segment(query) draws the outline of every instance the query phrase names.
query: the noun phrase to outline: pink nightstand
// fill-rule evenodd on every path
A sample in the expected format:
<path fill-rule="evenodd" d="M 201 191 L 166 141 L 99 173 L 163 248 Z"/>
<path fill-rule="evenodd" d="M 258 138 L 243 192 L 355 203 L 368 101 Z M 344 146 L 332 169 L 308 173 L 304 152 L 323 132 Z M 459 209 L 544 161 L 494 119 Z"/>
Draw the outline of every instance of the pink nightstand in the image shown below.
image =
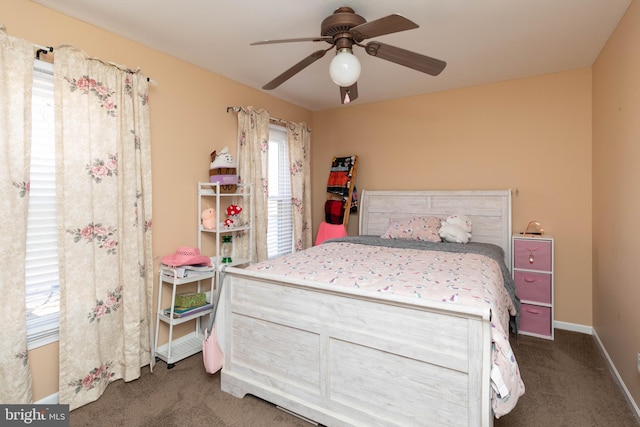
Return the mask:
<path fill-rule="evenodd" d="M 553 259 L 554 245 L 554 239 L 548 236 L 536 237 L 525 237 L 516 234 L 513 238 L 513 252 L 512 256 L 513 276 L 518 295 L 521 301 L 520 322 L 519 332 L 524 335 L 530 335 L 548 339 L 554 339 L 554 331 L 553 324 L 554 318 L 553 307 L 554 265 Z"/>

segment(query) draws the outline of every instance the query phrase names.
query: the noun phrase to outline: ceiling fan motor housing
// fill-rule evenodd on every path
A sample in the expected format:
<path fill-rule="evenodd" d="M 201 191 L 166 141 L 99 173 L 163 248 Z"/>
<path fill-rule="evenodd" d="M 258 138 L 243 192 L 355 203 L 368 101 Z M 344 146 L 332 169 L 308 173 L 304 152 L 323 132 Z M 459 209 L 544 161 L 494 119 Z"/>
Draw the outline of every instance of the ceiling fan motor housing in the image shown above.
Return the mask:
<path fill-rule="evenodd" d="M 353 9 L 349 7 L 340 7 L 331 15 L 323 20 L 321 26 L 321 35 L 326 36 L 333 37 L 335 43 L 337 48 L 350 48 L 353 43 L 353 37 L 351 33 L 349 33 L 350 29 L 367 22 L 363 17 L 355 13 Z"/>

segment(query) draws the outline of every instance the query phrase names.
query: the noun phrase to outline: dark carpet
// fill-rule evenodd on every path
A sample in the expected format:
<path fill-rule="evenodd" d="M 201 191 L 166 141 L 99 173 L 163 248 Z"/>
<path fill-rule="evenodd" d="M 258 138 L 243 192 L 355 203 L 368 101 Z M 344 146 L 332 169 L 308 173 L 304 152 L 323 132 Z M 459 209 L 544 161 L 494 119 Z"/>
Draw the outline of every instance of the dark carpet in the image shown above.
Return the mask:
<path fill-rule="evenodd" d="M 512 412 L 495 421 L 495 427 L 554 426 L 606 427 L 610 426 L 623 427 L 640 425 L 638 418 L 607 362 L 594 337 L 590 335 L 555 329 L 555 341 L 520 335 L 517 341 L 512 338 L 511 342 L 525 385 L 526 391 Z"/>
<path fill-rule="evenodd" d="M 627 400 L 592 336 L 568 331 L 556 330 L 555 342 L 523 335 L 512 343 L 527 390 L 511 413 L 495 421 L 496 427 L 543 426 L 601 426 L 634 427 L 640 424 L 631 405 Z M 101 399 L 70 412 L 70 426 L 112 426 L 197 427 L 201 426 L 230 427 L 249 427 L 310 426 L 307 422 L 280 410 L 268 403 L 252 396 L 239 399 L 220 391 L 220 374 L 210 375 L 205 373 L 200 353 L 174 364 L 174 369 L 167 369 L 165 362 L 158 362 L 152 374 L 146 366 L 140 379 L 127 383 L 120 380 L 110 384 Z M 425 421 L 425 426 L 438 425 L 431 421 Z"/>

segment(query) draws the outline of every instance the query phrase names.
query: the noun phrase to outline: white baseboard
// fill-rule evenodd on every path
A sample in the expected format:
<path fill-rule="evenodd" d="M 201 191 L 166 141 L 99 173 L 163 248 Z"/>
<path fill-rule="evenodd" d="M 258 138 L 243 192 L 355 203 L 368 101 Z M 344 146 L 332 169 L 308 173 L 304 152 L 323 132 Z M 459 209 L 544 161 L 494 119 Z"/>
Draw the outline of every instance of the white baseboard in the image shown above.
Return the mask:
<path fill-rule="evenodd" d="M 593 327 L 589 326 L 558 321 L 554 321 L 554 328 L 560 329 L 593 335 L 608 364 L 622 388 L 625 395 L 635 411 L 636 415 L 640 418 L 640 409 L 634 400 L 611 359 L 597 333 Z"/>
<path fill-rule="evenodd" d="M 566 330 L 575 332 L 584 333 L 589 335 L 593 335 L 593 328 L 590 326 L 583 325 L 565 322 L 558 321 L 554 321 L 554 328 L 559 329 Z"/>
<path fill-rule="evenodd" d="M 49 404 L 51 405 L 60 403 L 59 402 L 59 395 L 57 392 L 35 402 L 33 403 L 38 404 Z"/>
<path fill-rule="evenodd" d="M 635 411 L 637 416 L 640 417 L 640 409 L 636 403 L 617 370 L 612 360 L 608 354 L 599 337 L 596 331 L 593 329 L 593 335 L 595 338 L 609 365 L 622 388 L 628 400 L 632 406 Z"/>

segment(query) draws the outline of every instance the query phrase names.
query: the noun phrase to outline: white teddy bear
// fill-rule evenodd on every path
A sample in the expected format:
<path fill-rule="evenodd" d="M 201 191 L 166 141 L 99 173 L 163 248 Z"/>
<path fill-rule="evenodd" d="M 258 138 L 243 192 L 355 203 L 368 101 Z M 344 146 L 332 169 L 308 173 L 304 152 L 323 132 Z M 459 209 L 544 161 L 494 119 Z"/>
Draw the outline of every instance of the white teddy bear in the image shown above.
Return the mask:
<path fill-rule="evenodd" d="M 441 227 L 439 231 L 439 234 L 442 239 L 447 242 L 460 243 L 465 243 L 469 242 L 471 235 L 472 224 L 470 219 L 464 215 L 455 214 L 449 216 L 446 220 L 442 221 Z"/>

